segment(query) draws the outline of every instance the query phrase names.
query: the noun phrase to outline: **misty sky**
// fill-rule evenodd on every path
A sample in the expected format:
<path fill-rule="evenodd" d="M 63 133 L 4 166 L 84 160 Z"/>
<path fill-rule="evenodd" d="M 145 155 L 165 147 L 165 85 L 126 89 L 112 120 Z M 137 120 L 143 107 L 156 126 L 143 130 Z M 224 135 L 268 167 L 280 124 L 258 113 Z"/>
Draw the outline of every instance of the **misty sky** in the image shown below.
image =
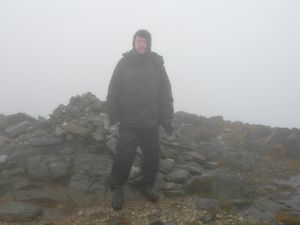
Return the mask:
<path fill-rule="evenodd" d="M 150 31 L 153 39 L 152 50 L 164 56 L 166 68 L 172 84 L 175 111 L 181 110 L 207 117 L 222 115 L 225 120 L 237 121 L 283 127 L 300 127 L 300 75 L 300 1 L 296 0 L 181 0 L 154 0 L 150 1 L 98 0 L 0 0 L 0 113 L 9 114 L 20 112 L 25 112 L 33 116 L 48 116 L 60 103 L 67 104 L 71 96 L 92 92 L 101 100 L 105 100 L 109 81 L 114 68 L 122 53 L 131 49 L 133 35 L 137 29 L 143 28 Z"/>

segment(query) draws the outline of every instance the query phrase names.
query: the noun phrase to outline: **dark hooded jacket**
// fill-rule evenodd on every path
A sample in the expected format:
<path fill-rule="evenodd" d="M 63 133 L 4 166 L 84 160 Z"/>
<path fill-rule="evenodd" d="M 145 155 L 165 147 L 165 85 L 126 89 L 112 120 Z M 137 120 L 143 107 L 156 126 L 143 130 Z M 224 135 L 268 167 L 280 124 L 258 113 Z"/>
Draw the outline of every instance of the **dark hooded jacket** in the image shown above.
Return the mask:
<path fill-rule="evenodd" d="M 124 53 L 123 56 L 118 63 L 114 71 L 109 85 L 107 98 L 108 110 L 111 123 L 120 122 L 120 127 L 153 127 L 161 125 L 165 121 L 170 121 L 174 113 L 173 104 L 173 100 L 170 82 L 164 66 L 163 57 L 148 49 L 144 55 L 140 55 L 134 50 Z M 147 45 L 151 47 L 151 43 Z"/>

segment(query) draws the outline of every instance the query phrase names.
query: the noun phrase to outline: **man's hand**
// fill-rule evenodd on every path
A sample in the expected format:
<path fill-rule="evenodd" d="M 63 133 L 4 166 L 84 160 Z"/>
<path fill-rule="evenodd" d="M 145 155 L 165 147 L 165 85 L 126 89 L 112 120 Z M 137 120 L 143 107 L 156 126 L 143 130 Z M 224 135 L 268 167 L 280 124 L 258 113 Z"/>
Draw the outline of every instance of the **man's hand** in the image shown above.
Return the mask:
<path fill-rule="evenodd" d="M 172 136 L 174 131 L 174 128 L 171 120 L 164 120 L 162 124 L 163 129 L 164 127 L 165 132 L 168 136 Z"/>

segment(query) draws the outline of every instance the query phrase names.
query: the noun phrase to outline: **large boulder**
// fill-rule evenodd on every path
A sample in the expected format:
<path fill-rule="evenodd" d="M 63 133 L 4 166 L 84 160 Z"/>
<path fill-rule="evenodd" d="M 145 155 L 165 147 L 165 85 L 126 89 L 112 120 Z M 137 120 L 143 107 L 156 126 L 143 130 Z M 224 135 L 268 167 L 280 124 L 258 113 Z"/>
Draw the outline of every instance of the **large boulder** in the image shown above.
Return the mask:
<path fill-rule="evenodd" d="M 12 202 L 7 204 L 0 207 L 0 221 L 9 222 L 13 222 L 17 221 L 22 222 L 31 221 L 38 218 L 42 213 L 42 208 L 30 204 L 24 203 L 16 202 Z"/>

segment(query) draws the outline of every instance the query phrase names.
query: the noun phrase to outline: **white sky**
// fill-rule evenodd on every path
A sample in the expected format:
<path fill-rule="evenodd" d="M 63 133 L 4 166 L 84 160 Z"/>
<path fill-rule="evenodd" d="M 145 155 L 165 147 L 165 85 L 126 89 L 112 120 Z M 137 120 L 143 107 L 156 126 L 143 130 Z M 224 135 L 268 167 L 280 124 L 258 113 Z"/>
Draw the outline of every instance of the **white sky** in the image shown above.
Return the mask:
<path fill-rule="evenodd" d="M 47 117 L 60 103 L 67 104 L 70 97 L 90 91 L 101 100 L 105 100 L 109 81 L 114 68 L 122 53 L 130 49 L 134 32 L 138 29 L 145 28 L 151 32 L 153 40 L 153 50 L 164 56 L 166 68 L 172 84 L 176 112 L 180 110 L 208 117 L 222 114 L 225 120 L 237 121 L 283 127 L 300 127 L 300 87 L 300 1 L 294 0 L 180 0 L 125 1 L 119 0 L 0 0 L 0 113 L 9 114 L 20 112 L 25 112 L 33 116 L 41 115 Z"/>

